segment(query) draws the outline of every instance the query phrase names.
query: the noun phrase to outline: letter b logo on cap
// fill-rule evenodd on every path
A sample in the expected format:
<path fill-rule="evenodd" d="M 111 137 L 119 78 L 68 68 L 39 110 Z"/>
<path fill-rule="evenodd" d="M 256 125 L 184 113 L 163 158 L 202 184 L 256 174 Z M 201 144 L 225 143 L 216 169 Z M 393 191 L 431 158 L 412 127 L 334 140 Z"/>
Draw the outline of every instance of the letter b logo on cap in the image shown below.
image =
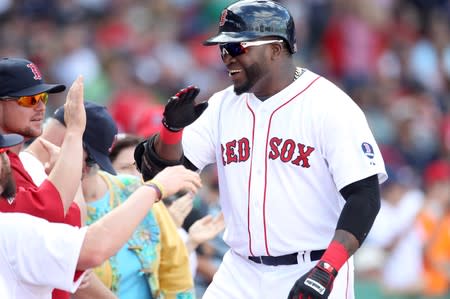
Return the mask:
<path fill-rule="evenodd" d="M 27 67 L 32 71 L 34 75 L 34 79 L 37 80 L 42 80 L 42 76 L 39 70 L 35 64 L 31 63 L 27 64 Z"/>

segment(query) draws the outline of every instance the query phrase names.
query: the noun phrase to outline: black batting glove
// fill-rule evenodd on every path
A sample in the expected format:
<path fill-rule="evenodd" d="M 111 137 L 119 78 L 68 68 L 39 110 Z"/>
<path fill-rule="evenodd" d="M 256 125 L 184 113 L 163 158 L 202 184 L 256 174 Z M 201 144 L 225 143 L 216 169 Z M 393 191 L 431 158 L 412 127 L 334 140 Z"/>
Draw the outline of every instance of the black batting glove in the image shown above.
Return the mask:
<path fill-rule="evenodd" d="M 304 275 L 296 281 L 289 294 L 288 299 L 324 299 L 328 298 L 333 286 L 333 282 L 338 272 L 328 263 L 323 261 L 319 261 L 317 265 Z"/>
<path fill-rule="evenodd" d="M 207 108 L 208 104 L 207 102 L 196 104 L 194 100 L 201 90 L 195 86 L 190 86 L 181 90 L 175 95 L 170 98 L 169 99 L 165 107 L 163 114 L 163 124 L 169 131 L 176 132 L 181 130 L 195 121 L 203 112 Z"/>

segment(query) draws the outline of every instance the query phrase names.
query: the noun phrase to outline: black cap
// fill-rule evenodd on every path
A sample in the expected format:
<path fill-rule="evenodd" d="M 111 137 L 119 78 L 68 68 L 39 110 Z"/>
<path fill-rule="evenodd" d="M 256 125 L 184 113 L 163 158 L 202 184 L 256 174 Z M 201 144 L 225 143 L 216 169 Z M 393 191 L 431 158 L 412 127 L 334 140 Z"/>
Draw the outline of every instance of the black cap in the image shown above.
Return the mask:
<path fill-rule="evenodd" d="M 0 61 L 0 97 L 7 96 L 15 96 L 13 97 L 28 96 L 38 94 L 43 92 L 52 93 L 57 93 L 65 90 L 65 85 L 59 84 L 46 84 L 43 79 L 41 74 L 38 68 L 35 64 L 28 60 L 20 58 L 2 58 Z"/>
<path fill-rule="evenodd" d="M 103 170 L 114 175 L 116 174 L 109 157 L 109 154 L 114 141 L 118 132 L 116 124 L 112 117 L 105 107 L 88 101 L 84 102 L 86 113 L 86 128 L 83 135 L 83 142 L 86 149 L 89 154 L 99 166 Z M 65 125 L 64 118 L 64 106 L 62 106 L 56 110 L 53 117 L 63 124 Z"/>
<path fill-rule="evenodd" d="M 23 142 L 23 140 L 24 140 L 22 136 L 17 134 L 0 134 L 0 148 L 6 148 L 14 146 Z"/>

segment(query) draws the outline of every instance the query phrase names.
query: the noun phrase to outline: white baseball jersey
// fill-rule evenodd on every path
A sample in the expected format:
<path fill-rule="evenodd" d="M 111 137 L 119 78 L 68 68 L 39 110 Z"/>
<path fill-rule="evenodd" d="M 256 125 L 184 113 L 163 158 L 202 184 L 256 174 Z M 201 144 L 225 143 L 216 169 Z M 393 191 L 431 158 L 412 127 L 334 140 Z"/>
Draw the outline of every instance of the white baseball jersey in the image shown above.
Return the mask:
<path fill-rule="evenodd" d="M 27 214 L 17 213 L 0 213 L 0 298 L 7 299 L 25 298 L 30 299 L 49 299 L 54 288 L 65 290 L 69 292 L 74 292 L 81 282 L 83 275 L 74 282 L 74 276 L 81 248 L 87 228 L 78 228 L 64 224 L 50 223 L 45 220 Z"/>
<path fill-rule="evenodd" d="M 232 86 L 213 95 L 209 101 L 209 106 L 199 119 L 185 129 L 183 135 L 183 147 L 185 156 L 200 169 L 211 163 L 217 163 L 220 192 L 220 200 L 226 223 L 224 239 L 231 248 L 242 256 L 281 255 L 310 250 L 326 249 L 335 232 L 337 221 L 345 202 L 338 190 L 356 181 L 377 174 L 381 183 L 387 178 L 381 154 L 363 113 L 350 97 L 332 83 L 316 74 L 305 69 L 300 77 L 283 90 L 265 101 L 261 101 L 249 92 L 236 96 Z"/>

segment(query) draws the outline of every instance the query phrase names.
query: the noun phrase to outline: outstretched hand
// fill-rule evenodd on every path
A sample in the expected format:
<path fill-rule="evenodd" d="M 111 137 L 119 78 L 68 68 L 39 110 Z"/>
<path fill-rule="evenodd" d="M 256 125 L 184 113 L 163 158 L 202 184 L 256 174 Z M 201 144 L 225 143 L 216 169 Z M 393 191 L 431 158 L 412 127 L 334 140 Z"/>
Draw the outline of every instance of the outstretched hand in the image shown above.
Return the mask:
<path fill-rule="evenodd" d="M 197 103 L 196 104 L 195 99 L 201 90 L 195 86 L 190 86 L 181 90 L 176 94 L 174 96 L 170 97 L 165 107 L 163 114 L 163 124 L 167 129 L 171 131 L 176 132 L 181 130 L 195 121 L 203 112 L 207 108 L 208 104 L 207 102 Z"/>
<path fill-rule="evenodd" d="M 84 85 L 82 76 L 78 76 L 77 78 L 71 86 L 68 92 L 64 106 L 64 121 L 68 131 L 72 131 L 79 132 L 83 133 L 85 129 L 86 125 L 86 114 L 84 106 Z"/>
<path fill-rule="evenodd" d="M 191 242 L 198 246 L 199 245 L 216 237 L 225 227 L 225 225 L 223 213 L 219 213 L 218 215 L 214 217 L 210 215 L 208 215 L 200 219 L 193 223 L 188 232 Z"/>
<path fill-rule="evenodd" d="M 177 228 L 181 227 L 188 214 L 190 213 L 193 207 L 193 194 L 189 193 L 186 193 L 186 194 L 182 196 L 174 201 L 172 203 L 168 208 L 168 210 L 177 227 Z"/>
<path fill-rule="evenodd" d="M 156 181 L 162 186 L 163 190 L 162 190 L 165 197 L 173 195 L 179 191 L 186 191 L 191 192 L 195 194 L 202 185 L 201 180 L 199 174 L 193 171 L 189 170 L 181 165 L 176 166 L 167 167 L 157 174 L 151 181 Z"/>

